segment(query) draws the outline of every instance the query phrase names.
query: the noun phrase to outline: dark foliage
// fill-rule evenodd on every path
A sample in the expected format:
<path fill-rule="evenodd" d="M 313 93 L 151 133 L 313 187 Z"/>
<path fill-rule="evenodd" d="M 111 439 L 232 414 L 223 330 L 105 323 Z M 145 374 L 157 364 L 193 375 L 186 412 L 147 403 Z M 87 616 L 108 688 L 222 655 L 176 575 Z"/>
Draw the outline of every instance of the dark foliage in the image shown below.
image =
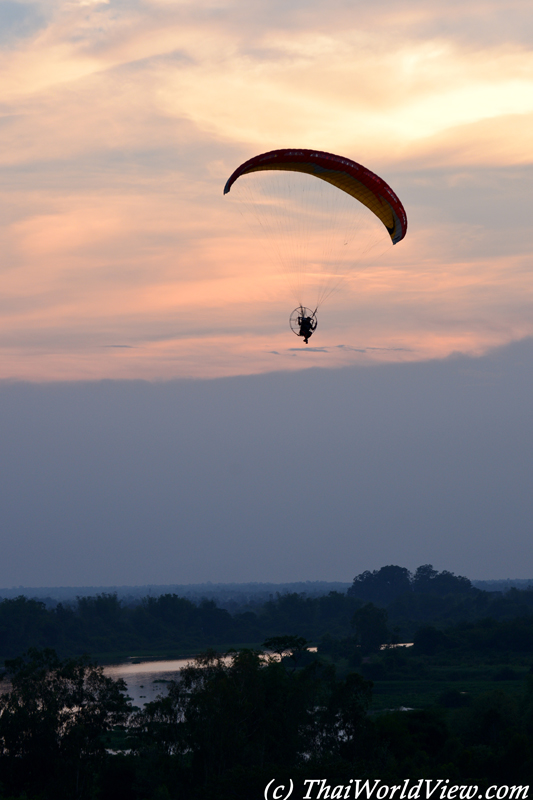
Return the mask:
<path fill-rule="evenodd" d="M 406 568 L 392 565 L 386 566 L 372 572 L 366 571 L 355 577 L 352 586 L 348 589 L 348 593 L 363 600 L 375 603 L 382 606 L 387 606 L 400 597 L 407 594 L 414 593 L 429 595 L 436 595 L 442 597 L 471 595 L 477 592 L 473 587 L 469 579 L 455 575 L 448 571 L 437 572 L 430 564 L 418 567 L 413 576 Z"/>
<path fill-rule="evenodd" d="M 361 601 L 340 593 L 332 592 L 324 597 L 310 598 L 296 594 L 280 595 L 266 603 L 259 613 L 249 611 L 232 615 L 228 611 L 218 608 L 213 600 L 204 600 L 197 604 L 173 594 L 145 598 L 134 607 L 122 604 L 115 594 L 103 594 L 93 597 L 79 597 L 74 607 L 58 604 L 55 608 L 47 609 L 44 603 L 22 597 L 0 601 L 0 657 L 10 658 L 30 647 L 52 647 L 62 655 L 79 655 L 85 652 L 104 654 L 150 649 L 165 652 L 175 651 L 198 652 L 208 646 L 261 642 L 268 637 L 282 634 L 288 631 L 315 638 L 328 632 L 338 635 L 350 633 L 350 620 Z"/>
<path fill-rule="evenodd" d="M 355 632 L 355 643 L 360 649 L 363 655 L 378 651 L 381 646 L 392 643 L 393 636 L 387 625 L 387 612 L 382 608 L 377 607 L 372 603 L 367 603 L 356 611 L 352 618 L 352 622 Z"/>
<path fill-rule="evenodd" d="M 11 686 L 10 691 L 0 696 L 0 772 L 3 784 L 19 792 L 21 787 L 44 797 L 65 798 L 93 797 L 94 776 L 105 753 L 104 735 L 114 726 L 126 721 L 129 711 L 128 701 L 124 696 L 125 684 L 105 676 L 101 667 L 93 665 L 87 657 L 60 661 L 53 650 L 32 649 L 26 655 L 5 663 Z"/>
<path fill-rule="evenodd" d="M 412 576 L 408 569 L 397 566 L 389 565 L 373 571 L 366 571 L 355 577 L 352 586 L 347 590 L 349 594 L 362 600 L 384 606 L 388 605 L 399 596 L 411 591 L 412 585 Z"/>
<path fill-rule="evenodd" d="M 8 664 L 13 687 L 0 704 L 0 800 L 181 800 L 247 800 L 261 796 L 272 777 L 296 782 L 295 796 L 304 796 L 303 781 L 318 778 L 340 785 L 355 777 L 397 784 L 405 779 L 446 778 L 452 783 L 477 784 L 481 790 L 492 784 L 529 784 L 533 776 L 533 673 L 512 680 L 523 681 L 514 696 L 498 688 L 471 698 L 460 692 L 443 692 L 434 707 L 370 714 L 372 684 L 356 671 L 342 676 L 311 653 L 308 663 L 298 663 L 298 655 L 307 652 L 304 638 L 290 634 L 270 640 L 274 656 L 250 648 L 222 654 L 209 650 L 181 673 L 181 680 L 170 684 L 168 694 L 126 718 L 129 710 L 120 684 L 104 677 L 101 670 L 86 659 L 59 660 L 52 651 L 34 651 Z M 384 670 L 401 670 L 418 655 L 389 649 L 379 655 Z M 106 738 L 112 725 L 127 723 L 127 752 L 110 752 Z M 437 666 L 439 656 L 423 656 Z"/>
<path fill-rule="evenodd" d="M 358 575 L 348 593 L 331 592 L 325 596 L 311 597 L 295 593 L 277 595 L 255 610 L 232 614 L 218 607 L 212 599 L 196 603 L 173 594 L 145 598 L 134 606 L 118 601 L 117 595 L 104 593 L 95 597 L 80 597 L 72 607 L 62 604 L 49 608 L 42 602 L 22 597 L 0 601 L 0 658 L 11 658 L 31 647 L 52 647 L 62 656 L 80 655 L 85 652 L 103 654 L 150 651 L 164 654 L 173 652 L 194 653 L 211 646 L 226 647 L 230 645 L 257 644 L 268 638 L 288 634 L 316 642 L 327 635 L 337 641 L 347 640 L 354 636 L 353 621 L 360 614 L 355 636 L 365 638 L 365 649 L 400 640 L 411 641 L 419 629 L 432 627 L 439 631 L 460 623 L 473 624 L 484 618 L 508 624 L 508 628 L 499 628 L 491 645 L 489 630 L 476 634 L 477 647 L 517 648 L 517 640 L 523 641 L 525 651 L 532 646 L 529 619 L 533 616 L 533 589 L 512 589 L 505 594 L 484 592 L 472 588 L 469 581 L 445 571 L 439 573 L 428 564 L 418 568 L 413 576 L 404 568 L 391 566 Z M 363 616 L 370 614 L 369 608 L 386 609 L 386 635 L 383 627 L 379 643 L 369 644 L 372 633 L 364 634 Z"/>

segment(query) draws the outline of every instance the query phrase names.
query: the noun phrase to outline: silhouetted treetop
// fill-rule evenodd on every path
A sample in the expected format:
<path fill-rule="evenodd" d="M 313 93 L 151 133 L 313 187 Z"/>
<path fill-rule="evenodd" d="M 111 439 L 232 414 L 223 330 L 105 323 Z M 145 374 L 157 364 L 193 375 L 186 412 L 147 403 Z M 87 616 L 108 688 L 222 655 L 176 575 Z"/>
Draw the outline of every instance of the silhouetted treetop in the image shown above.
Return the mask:
<path fill-rule="evenodd" d="M 347 593 L 364 601 L 375 603 L 381 606 L 387 606 L 403 595 L 413 592 L 443 596 L 468 594 L 474 591 L 470 580 L 465 577 L 457 576 L 446 570 L 439 572 L 429 564 L 418 567 L 413 576 L 407 568 L 391 565 L 385 566 L 378 570 L 364 572 L 356 576 Z"/>
<path fill-rule="evenodd" d="M 408 569 L 393 565 L 389 565 L 373 571 L 366 571 L 354 578 L 353 585 L 348 589 L 348 593 L 363 600 L 381 605 L 387 605 L 397 597 L 411 590 L 411 574 Z"/>
<path fill-rule="evenodd" d="M 454 573 L 444 570 L 439 573 L 429 564 L 418 567 L 412 579 L 412 591 L 430 594 L 437 594 L 443 596 L 454 594 L 468 594 L 473 588 L 469 578 L 454 575 Z"/>

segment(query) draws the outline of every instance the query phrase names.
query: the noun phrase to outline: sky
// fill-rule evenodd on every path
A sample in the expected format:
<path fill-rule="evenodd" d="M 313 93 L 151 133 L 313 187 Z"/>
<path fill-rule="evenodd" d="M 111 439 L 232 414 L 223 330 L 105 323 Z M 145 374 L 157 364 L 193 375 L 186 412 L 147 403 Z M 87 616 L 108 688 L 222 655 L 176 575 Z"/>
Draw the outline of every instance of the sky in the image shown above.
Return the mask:
<path fill-rule="evenodd" d="M 243 582 L 350 581 L 359 573 L 393 563 L 412 570 L 425 563 L 474 579 L 531 578 L 531 524 L 533 505 L 531 402 L 533 387 L 533 339 L 526 339 L 476 357 L 456 355 L 445 359 L 288 371 L 205 380 L 13 383 L 0 386 L 2 548 L 0 586 L 103 586 Z"/>
<path fill-rule="evenodd" d="M 402 558 L 401 542 L 410 530 L 403 564 L 413 568 L 424 561 L 477 578 L 532 577 L 524 549 L 531 502 L 527 491 L 529 423 L 526 413 L 513 420 L 512 452 L 505 437 L 518 390 L 530 394 L 533 278 L 529 212 L 533 173 L 533 24 L 529 2 L 379 0 L 375 2 L 247 0 L 39 0 L 31 2 L 0 1 L 0 398 L 5 407 L 0 465 L 7 482 L 0 585 L 82 585 L 257 580 L 350 580 L 356 572 Z M 354 262 L 342 285 L 319 310 L 319 327 L 307 349 L 291 332 L 286 321 L 296 302 L 280 272 L 223 187 L 236 166 L 258 153 L 281 147 L 307 147 L 338 153 L 363 164 L 386 180 L 403 201 L 409 222 L 407 237 L 374 263 Z M 456 371 L 459 363 L 490 372 L 495 362 L 517 385 L 486 381 L 478 401 L 499 410 L 484 432 Z M 441 492 L 449 491 L 446 513 L 442 494 L 426 493 L 415 453 L 445 429 L 464 469 L 460 486 L 453 463 L 425 453 Z M 417 376 L 413 407 L 432 408 L 430 425 L 408 438 L 402 414 L 406 383 Z M 377 376 L 387 399 L 389 440 L 356 389 Z M 253 483 L 240 500 L 224 466 L 241 450 Z M 360 515 L 349 473 L 378 481 L 388 513 L 379 506 L 379 494 L 364 494 Z M 362 451 L 354 443 L 352 468 L 347 462 L 343 444 L 363 434 L 361 415 L 372 416 Z M 340 403 L 343 409 L 332 435 L 340 454 L 337 461 L 323 438 Z M 503 452 L 511 467 L 487 478 L 487 448 L 495 465 Z M 470 421 L 473 439 L 451 423 L 452 410 Z M 186 489 L 188 511 L 182 515 L 175 475 Z M 370 497 L 384 533 L 368 522 Z M 253 398 L 253 415 L 239 395 L 244 388 Z M 454 374 L 438 403 L 435 387 Z M 114 429 L 124 436 L 112 451 Z M 505 536 L 505 557 L 496 544 Z M 143 462 L 136 473 L 132 453 Z"/>

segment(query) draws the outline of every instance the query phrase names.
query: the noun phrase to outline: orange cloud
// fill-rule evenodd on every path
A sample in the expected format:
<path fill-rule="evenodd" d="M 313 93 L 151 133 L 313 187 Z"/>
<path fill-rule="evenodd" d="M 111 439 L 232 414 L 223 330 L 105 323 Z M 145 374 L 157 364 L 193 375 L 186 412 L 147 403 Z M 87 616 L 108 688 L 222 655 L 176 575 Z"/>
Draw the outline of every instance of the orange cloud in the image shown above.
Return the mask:
<path fill-rule="evenodd" d="M 1 377 L 46 380 L 109 377 L 196 377 L 402 359 L 442 357 L 456 350 L 476 352 L 532 333 L 529 225 L 524 203 L 530 192 L 531 139 L 533 134 L 533 52 L 522 39 L 519 21 L 530 7 L 518 2 L 506 7 L 517 32 L 501 41 L 488 29 L 465 35 L 473 7 L 383 3 L 372 9 L 332 8 L 325 22 L 321 3 L 268 16 L 262 5 L 154 2 L 130 8 L 82 1 L 61 4 L 32 35 L 14 40 L 0 58 L 3 85 L 0 166 L 2 177 L 0 240 L 4 255 L 0 323 Z M 281 275 L 221 188 L 239 162 L 262 150 L 295 144 L 342 152 L 384 175 L 407 205 L 409 236 L 376 267 L 358 268 L 322 309 L 319 329 L 307 351 L 286 326 L 295 301 Z M 505 6 L 496 3 L 479 5 L 501 21 Z"/>

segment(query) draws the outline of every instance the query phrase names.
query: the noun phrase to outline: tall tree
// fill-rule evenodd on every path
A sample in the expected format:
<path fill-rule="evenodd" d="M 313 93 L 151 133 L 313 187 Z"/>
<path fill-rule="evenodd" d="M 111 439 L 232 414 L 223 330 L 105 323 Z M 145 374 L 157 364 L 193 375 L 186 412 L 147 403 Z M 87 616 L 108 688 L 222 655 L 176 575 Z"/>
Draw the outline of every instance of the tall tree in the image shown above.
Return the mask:
<path fill-rule="evenodd" d="M 408 569 L 393 565 L 388 565 L 372 572 L 366 571 L 355 577 L 352 585 L 348 590 L 349 594 L 366 601 L 375 603 L 381 606 L 386 606 L 398 597 L 411 591 L 411 574 Z"/>
<path fill-rule="evenodd" d="M 131 709 L 125 693 L 126 685 L 121 679 L 117 681 L 104 675 L 102 667 L 96 666 L 86 657 L 60 661 L 53 650 L 30 649 L 24 656 L 6 662 L 7 674 L 11 683 L 11 690 L 0 696 L 0 760 L 4 780 L 8 779 L 15 791 L 34 791 L 40 796 L 57 798 L 82 798 L 89 795 L 92 766 L 106 754 L 103 735 L 116 725 L 125 722 Z"/>
<path fill-rule="evenodd" d="M 224 656 L 209 651 L 180 673 L 180 681 L 171 683 L 167 697 L 148 704 L 136 718 L 138 737 L 137 752 L 147 752 L 155 748 L 166 755 L 173 755 L 192 767 L 193 783 L 202 789 L 199 796 L 206 797 L 214 786 L 219 797 L 221 782 L 233 775 L 247 776 L 276 770 L 295 773 L 300 767 L 307 769 L 310 755 L 317 761 L 339 755 L 341 744 L 347 747 L 361 736 L 362 724 L 370 698 L 371 684 L 359 675 L 351 674 L 343 681 L 336 681 L 334 669 L 315 662 L 299 669 L 288 668 L 283 661 L 258 651 L 242 650 Z M 299 637 L 279 637 L 278 647 L 284 652 L 289 641 Z"/>

